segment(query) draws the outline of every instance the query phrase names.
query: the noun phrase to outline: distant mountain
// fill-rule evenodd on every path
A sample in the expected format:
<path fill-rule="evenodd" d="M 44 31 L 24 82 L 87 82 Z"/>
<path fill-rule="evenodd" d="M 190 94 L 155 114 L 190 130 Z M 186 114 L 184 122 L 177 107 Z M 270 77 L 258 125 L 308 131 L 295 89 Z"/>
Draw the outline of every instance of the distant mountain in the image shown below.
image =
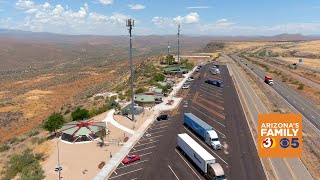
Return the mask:
<path fill-rule="evenodd" d="M 35 32 L 19 30 L 11 29 L 6 29 L 0 28 L 0 37 L 9 37 L 21 39 L 36 40 L 47 40 L 55 42 L 67 42 L 76 43 L 76 42 L 80 43 L 85 42 L 104 43 L 112 41 L 112 42 L 127 39 L 127 36 L 113 36 L 91 35 L 67 35 L 51 33 L 43 32 Z M 307 36 L 300 34 L 290 34 L 284 33 L 286 34 L 282 34 L 271 36 L 181 36 L 181 39 L 187 41 L 199 40 L 201 41 L 203 40 L 207 42 L 212 41 L 293 41 L 316 40 L 320 40 L 320 35 L 311 35 Z M 148 44 L 148 42 L 152 43 L 156 43 L 164 41 L 176 41 L 176 35 L 150 35 L 146 36 L 135 36 L 134 39 L 136 42 L 142 40 Z"/>

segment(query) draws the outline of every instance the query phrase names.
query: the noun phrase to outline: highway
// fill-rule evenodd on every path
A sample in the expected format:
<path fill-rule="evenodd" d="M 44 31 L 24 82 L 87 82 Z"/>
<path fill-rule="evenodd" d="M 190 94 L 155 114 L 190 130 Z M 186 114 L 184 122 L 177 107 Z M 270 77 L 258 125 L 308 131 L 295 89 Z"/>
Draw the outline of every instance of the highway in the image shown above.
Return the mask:
<path fill-rule="evenodd" d="M 153 180 L 174 179 L 186 180 L 191 179 L 204 179 L 204 177 L 192 162 L 182 155 L 180 151 L 176 149 L 177 143 L 177 134 L 182 133 L 187 133 L 211 154 L 215 157 L 217 162 L 221 164 L 227 176 L 227 179 L 253 180 L 258 179 L 266 179 L 264 171 L 256 150 L 255 144 L 252 137 L 235 88 L 226 66 L 221 66 L 221 74 L 213 77 L 216 79 L 224 81 L 224 88 L 215 87 L 204 82 L 207 78 L 212 78 L 207 70 L 213 65 L 206 65 L 201 69 L 200 73 L 194 75 L 195 79 L 191 84 L 190 89 L 181 89 L 178 94 L 184 98 L 178 108 L 171 112 L 163 112 L 171 115 L 169 120 L 165 121 L 155 121 L 149 128 L 143 136 L 135 145 L 129 153 L 138 153 L 142 156 L 141 160 L 128 165 L 120 164 L 108 179 L 138 179 Z M 183 125 L 183 113 L 191 112 L 212 126 L 217 132 L 223 146 L 223 150 L 213 150 L 210 148 L 192 132 Z"/>
<path fill-rule="evenodd" d="M 251 117 L 254 120 L 256 127 L 258 122 L 258 114 L 263 113 L 268 113 L 268 112 L 264 105 L 251 87 L 249 83 L 244 76 L 239 70 L 232 60 L 229 57 L 225 56 L 223 57 L 229 59 L 230 64 L 229 65 L 235 77 L 245 101 L 249 109 L 249 113 Z M 299 158 L 268 158 L 271 163 L 276 179 L 304 179 L 306 180 L 313 179 L 309 172 L 308 172 L 306 168 Z M 235 55 L 231 55 L 231 57 L 238 61 L 244 68 L 248 68 L 249 71 L 251 67 L 255 68 L 252 70 L 261 77 L 262 73 L 257 67 L 253 65 L 249 62 L 245 60 L 242 64 L 239 57 Z M 275 81 L 275 86 L 278 86 L 278 81 Z M 303 121 L 306 121 L 305 117 Z M 248 64 L 246 65 L 243 64 Z"/>
<path fill-rule="evenodd" d="M 274 85 L 272 88 L 278 93 L 288 102 L 300 113 L 304 116 L 306 120 L 310 122 L 314 125 L 316 129 L 320 130 L 320 109 L 309 99 L 300 93 L 281 82 L 282 81 L 278 79 L 274 77 L 273 76 L 274 81 Z M 249 71 L 251 67 L 253 68 L 253 72 L 257 75 L 263 80 L 266 73 L 265 73 L 256 66 L 249 61 L 243 58 L 238 57 L 235 53 L 231 57 L 236 60 L 240 61 L 240 59 L 244 59 L 242 64 L 247 64 L 247 68 Z"/>

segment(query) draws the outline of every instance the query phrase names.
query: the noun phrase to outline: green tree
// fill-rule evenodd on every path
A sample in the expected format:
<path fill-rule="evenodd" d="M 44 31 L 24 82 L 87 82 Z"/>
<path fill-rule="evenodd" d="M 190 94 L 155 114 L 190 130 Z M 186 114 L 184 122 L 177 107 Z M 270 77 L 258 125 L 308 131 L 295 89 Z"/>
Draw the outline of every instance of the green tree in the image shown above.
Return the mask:
<path fill-rule="evenodd" d="M 160 73 L 156 73 L 153 78 L 153 80 L 157 82 L 162 81 L 164 81 L 165 77 L 164 75 Z"/>
<path fill-rule="evenodd" d="M 64 118 L 61 114 L 54 112 L 55 113 L 51 114 L 47 120 L 47 121 L 44 122 L 43 128 L 48 131 L 50 132 L 54 132 L 55 134 L 56 130 L 60 129 L 63 125 L 65 121 L 64 122 Z"/>
<path fill-rule="evenodd" d="M 172 56 L 174 55 L 170 55 L 166 56 L 166 61 L 168 65 L 170 65 L 174 64 L 175 60 L 176 59 Z"/>
<path fill-rule="evenodd" d="M 101 142 L 99 142 L 99 146 L 102 147 L 105 145 L 104 140 L 104 139 L 106 135 L 106 129 L 102 127 L 100 127 L 98 133 L 97 131 L 96 136 L 98 136 L 100 138 Z"/>
<path fill-rule="evenodd" d="M 81 120 L 90 118 L 90 115 L 88 110 L 86 109 L 81 109 L 79 106 L 75 111 L 71 113 L 72 120 Z"/>

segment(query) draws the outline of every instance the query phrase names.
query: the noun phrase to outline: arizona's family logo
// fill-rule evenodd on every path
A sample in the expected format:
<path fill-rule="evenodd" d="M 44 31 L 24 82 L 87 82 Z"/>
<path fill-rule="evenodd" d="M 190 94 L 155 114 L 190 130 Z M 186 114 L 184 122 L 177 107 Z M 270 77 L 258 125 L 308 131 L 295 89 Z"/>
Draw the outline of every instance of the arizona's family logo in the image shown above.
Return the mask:
<path fill-rule="evenodd" d="M 258 152 L 260 157 L 300 157 L 302 154 L 302 118 L 300 114 L 260 114 L 258 119 L 259 123 L 258 132 L 259 132 L 258 141 Z"/>

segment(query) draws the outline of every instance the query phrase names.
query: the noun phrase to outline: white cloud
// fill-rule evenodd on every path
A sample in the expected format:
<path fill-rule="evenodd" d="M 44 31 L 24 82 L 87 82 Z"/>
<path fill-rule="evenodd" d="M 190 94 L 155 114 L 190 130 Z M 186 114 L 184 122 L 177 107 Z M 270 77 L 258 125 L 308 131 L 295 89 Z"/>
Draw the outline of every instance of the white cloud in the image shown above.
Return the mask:
<path fill-rule="evenodd" d="M 200 21 L 200 17 L 196 12 L 192 12 L 185 16 L 178 16 L 174 18 L 158 17 L 160 16 L 153 17 L 151 21 L 156 25 L 161 26 L 173 26 L 177 24 L 191 24 L 198 23 Z"/>
<path fill-rule="evenodd" d="M 23 22 L 17 27 L 21 29 L 35 31 L 42 31 L 59 33 L 70 34 L 117 34 L 126 32 L 125 23 L 130 16 L 119 13 L 114 13 L 108 16 L 94 12 L 90 12 L 89 8 L 87 4 L 85 4 L 76 11 L 71 9 L 67 6 L 62 6 L 61 4 L 57 4 L 53 6 L 48 3 L 40 4 L 23 2 L 20 0 L 18 4 L 16 4 L 17 8 L 22 9 L 27 13 L 27 15 Z"/>
<path fill-rule="evenodd" d="M 16 2 L 16 7 L 20 9 L 31 9 L 35 7 L 33 6 L 35 6 L 33 1 L 27 0 L 18 0 L 18 2 Z"/>
<path fill-rule="evenodd" d="M 131 4 L 129 5 L 128 5 L 131 10 L 141 10 L 145 9 L 145 6 L 140 4 Z"/>
<path fill-rule="evenodd" d="M 192 7 L 187 7 L 187 9 L 207 9 L 211 7 L 208 6 L 190 6 Z"/>
<path fill-rule="evenodd" d="M 113 0 L 99 0 L 100 3 L 104 5 L 111 5 L 113 2 Z"/>

